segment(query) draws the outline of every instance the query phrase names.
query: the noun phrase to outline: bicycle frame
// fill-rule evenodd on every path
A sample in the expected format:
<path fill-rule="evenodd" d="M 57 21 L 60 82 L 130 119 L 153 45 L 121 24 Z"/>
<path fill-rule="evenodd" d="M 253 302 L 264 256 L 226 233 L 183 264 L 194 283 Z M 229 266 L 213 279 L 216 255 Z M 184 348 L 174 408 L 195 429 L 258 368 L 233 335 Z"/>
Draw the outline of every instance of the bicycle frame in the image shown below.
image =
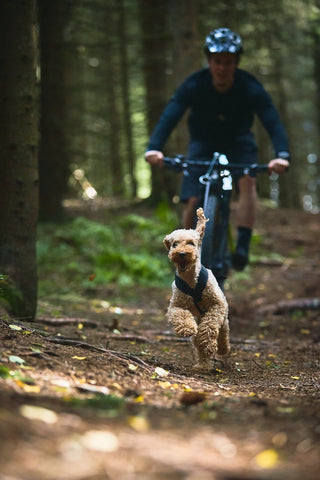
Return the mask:
<path fill-rule="evenodd" d="M 186 175 L 189 166 L 207 167 L 207 172 L 199 177 L 199 181 L 204 187 L 203 204 L 204 214 L 209 220 L 203 240 L 201 258 L 202 264 L 206 267 L 211 269 L 221 286 L 226 277 L 230 266 L 230 262 L 228 256 L 228 241 L 229 227 L 230 205 L 232 190 L 232 171 L 238 170 L 245 174 L 256 177 L 259 172 L 268 170 L 268 165 L 248 164 L 230 164 L 226 156 L 215 151 L 211 160 L 199 161 L 186 160 L 184 156 L 178 154 L 175 158 L 168 157 L 164 157 L 164 161 L 165 165 L 178 172 L 184 171 Z"/>

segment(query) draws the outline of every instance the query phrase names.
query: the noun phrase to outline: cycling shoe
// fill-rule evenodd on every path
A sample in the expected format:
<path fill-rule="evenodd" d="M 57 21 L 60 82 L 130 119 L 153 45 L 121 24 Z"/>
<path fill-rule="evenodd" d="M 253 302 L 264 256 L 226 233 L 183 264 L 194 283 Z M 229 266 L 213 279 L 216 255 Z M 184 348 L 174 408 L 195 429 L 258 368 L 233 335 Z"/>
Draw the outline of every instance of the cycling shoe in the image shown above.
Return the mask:
<path fill-rule="evenodd" d="M 243 271 L 245 267 L 246 267 L 249 261 L 249 257 L 248 253 L 245 249 L 239 248 L 237 248 L 236 252 L 233 254 L 231 259 L 232 261 L 232 266 L 235 270 L 239 271 Z"/>

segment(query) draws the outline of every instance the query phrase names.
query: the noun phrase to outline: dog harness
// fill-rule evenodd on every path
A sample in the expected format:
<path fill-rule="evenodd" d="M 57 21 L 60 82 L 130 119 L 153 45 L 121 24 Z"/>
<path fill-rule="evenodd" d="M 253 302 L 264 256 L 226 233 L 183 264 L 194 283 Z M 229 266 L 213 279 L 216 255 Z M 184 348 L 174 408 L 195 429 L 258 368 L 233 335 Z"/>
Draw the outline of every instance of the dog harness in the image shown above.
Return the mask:
<path fill-rule="evenodd" d="M 202 293 L 207 283 L 208 277 L 208 271 L 202 264 L 196 287 L 192 288 L 183 280 L 176 274 L 175 277 L 175 283 L 178 289 L 184 293 L 192 297 L 195 305 L 200 313 L 203 314 L 205 313 L 201 305 Z"/>

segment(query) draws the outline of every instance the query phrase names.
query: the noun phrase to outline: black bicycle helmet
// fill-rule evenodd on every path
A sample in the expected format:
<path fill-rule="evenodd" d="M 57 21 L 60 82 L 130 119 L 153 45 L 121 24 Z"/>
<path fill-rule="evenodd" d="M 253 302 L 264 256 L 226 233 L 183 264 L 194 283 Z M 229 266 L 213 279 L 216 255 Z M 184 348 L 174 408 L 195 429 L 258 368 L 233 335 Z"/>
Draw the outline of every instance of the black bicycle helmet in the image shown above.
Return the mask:
<path fill-rule="evenodd" d="M 242 44 L 240 36 L 231 30 L 227 28 L 219 28 L 209 33 L 209 34 L 206 38 L 204 49 L 205 53 L 208 55 L 212 53 L 218 53 L 225 52 L 237 54 L 242 54 L 243 50 Z"/>

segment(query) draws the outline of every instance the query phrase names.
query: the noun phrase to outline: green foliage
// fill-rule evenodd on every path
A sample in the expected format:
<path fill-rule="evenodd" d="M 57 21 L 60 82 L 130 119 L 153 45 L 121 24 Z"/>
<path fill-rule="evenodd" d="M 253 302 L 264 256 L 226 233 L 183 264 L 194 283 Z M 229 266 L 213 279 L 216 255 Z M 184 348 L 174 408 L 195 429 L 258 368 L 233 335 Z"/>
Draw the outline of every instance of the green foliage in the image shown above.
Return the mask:
<path fill-rule="evenodd" d="M 27 384 L 29 384 L 33 385 L 34 383 L 33 379 L 30 377 L 25 377 L 21 372 L 12 370 L 8 367 L 5 365 L 1 364 L 0 367 L 0 378 L 5 379 L 10 379 L 19 380 Z"/>
<path fill-rule="evenodd" d="M 98 394 L 88 398 L 82 399 L 78 397 L 71 398 L 67 400 L 70 405 L 81 408 L 93 409 L 96 413 L 97 411 L 101 414 L 105 414 L 109 417 L 115 417 L 122 411 L 125 404 L 124 398 L 111 394 L 108 395 Z"/>
<path fill-rule="evenodd" d="M 4 306 L 4 308 L 8 309 L 12 314 L 18 314 L 23 298 L 21 291 L 7 275 L 0 274 L 0 304 Z"/>
<path fill-rule="evenodd" d="M 176 224 L 174 217 L 162 208 L 160 215 L 156 212 L 154 217 L 149 219 L 136 214 L 114 217 L 110 223 L 105 225 L 80 217 L 62 225 L 39 225 L 39 238 L 37 246 L 40 294 L 48 294 L 54 290 L 56 294 L 68 293 L 71 289 L 76 292 L 84 289 L 92 290 L 100 286 L 106 286 L 111 283 L 124 287 L 138 284 L 155 286 L 166 285 L 170 284 L 171 269 L 166 257 L 162 241 L 167 232 L 172 230 Z"/>

